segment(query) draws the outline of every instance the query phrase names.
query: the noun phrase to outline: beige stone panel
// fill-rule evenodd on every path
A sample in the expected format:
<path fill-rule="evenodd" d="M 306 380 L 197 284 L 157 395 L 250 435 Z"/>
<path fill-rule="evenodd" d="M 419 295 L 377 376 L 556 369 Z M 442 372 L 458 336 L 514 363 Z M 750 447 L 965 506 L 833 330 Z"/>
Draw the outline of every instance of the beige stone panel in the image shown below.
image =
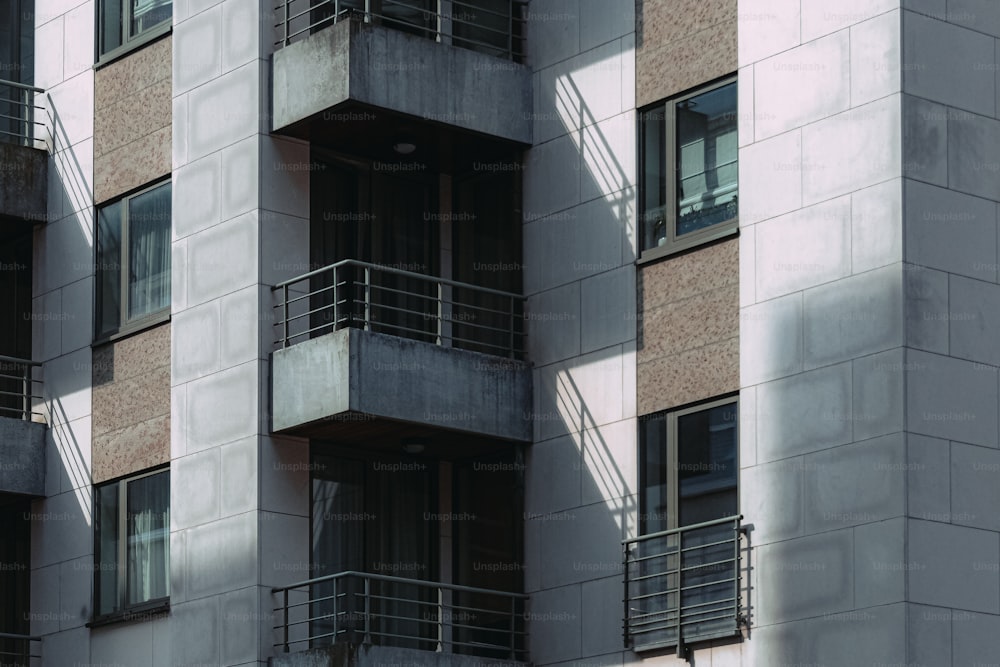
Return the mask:
<path fill-rule="evenodd" d="M 96 437 L 154 417 L 170 413 L 170 367 L 161 367 L 144 375 L 103 385 L 93 389 L 93 433 Z"/>
<path fill-rule="evenodd" d="M 637 370 L 638 414 L 642 415 L 739 390 L 739 338 L 730 339 L 676 355 L 662 357 L 644 364 L 639 364 Z"/>
<path fill-rule="evenodd" d="M 640 313 L 700 294 L 739 284 L 739 239 L 734 237 L 726 241 L 699 248 L 694 251 L 641 267 L 638 276 Z"/>
<path fill-rule="evenodd" d="M 110 479 L 138 472 L 170 461 L 170 415 L 166 414 L 128 426 L 120 430 L 95 437 L 93 444 L 93 480 L 95 484 Z"/>
<path fill-rule="evenodd" d="M 704 83 L 735 72 L 738 66 L 737 45 L 737 20 L 732 20 L 716 25 L 654 49 L 651 44 L 636 53 L 636 103 L 639 108 L 690 89 Z"/>
<path fill-rule="evenodd" d="M 167 79 L 156 83 L 117 101 L 105 108 L 95 115 L 94 141 L 95 159 L 166 127 L 170 127 L 172 114 L 171 81 Z"/>
<path fill-rule="evenodd" d="M 641 321 L 641 328 L 637 352 L 637 363 L 642 364 L 660 357 L 673 355 L 739 336 L 739 285 L 728 285 L 719 289 L 707 292 L 645 312 Z"/>
<path fill-rule="evenodd" d="M 95 71 L 95 110 L 98 117 L 104 108 L 159 82 L 172 79 L 172 37 L 167 36 Z"/>
<path fill-rule="evenodd" d="M 646 49 L 655 49 L 664 44 L 685 39 L 690 35 L 737 18 L 737 0 L 646 0 L 639 4 L 637 16 L 637 48 L 641 50 Z"/>
<path fill-rule="evenodd" d="M 99 204 L 171 173 L 172 160 L 171 129 L 169 125 L 153 133 L 108 153 L 94 161 L 95 202 Z"/>
<path fill-rule="evenodd" d="M 94 349 L 94 387 L 118 380 L 123 380 L 148 373 L 159 368 L 170 365 L 170 323 L 164 323 L 160 325 Z"/>

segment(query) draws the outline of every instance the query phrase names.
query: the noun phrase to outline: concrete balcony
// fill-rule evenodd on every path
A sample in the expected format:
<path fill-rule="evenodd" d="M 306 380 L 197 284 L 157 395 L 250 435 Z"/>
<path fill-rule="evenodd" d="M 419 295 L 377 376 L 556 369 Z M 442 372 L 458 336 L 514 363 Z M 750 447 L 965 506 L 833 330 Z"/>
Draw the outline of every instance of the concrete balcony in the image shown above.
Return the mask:
<path fill-rule="evenodd" d="M 20 221 L 45 222 L 47 209 L 47 180 L 48 156 L 43 143 L 37 139 L 38 129 L 45 124 L 38 119 L 42 109 L 36 102 L 43 90 L 18 83 L 0 80 L 0 219 L 10 219 Z"/>
<path fill-rule="evenodd" d="M 381 435 L 392 436 L 405 423 L 409 437 L 433 437 L 437 443 L 462 445 L 470 434 L 503 441 L 530 442 L 532 437 L 530 414 L 532 403 L 530 365 L 520 360 L 523 347 L 523 300 L 520 296 L 362 262 L 344 261 L 278 285 L 278 348 L 272 355 L 272 431 L 310 437 L 336 437 L 342 442 L 372 443 Z"/>
<path fill-rule="evenodd" d="M 0 493 L 10 493 L 40 497 L 45 496 L 45 424 L 41 422 L 41 415 L 32 411 L 33 402 L 40 399 L 37 388 L 41 381 L 32 378 L 33 370 L 41 364 L 27 360 L 0 356 Z"/>
<path fill-rule="evenodd" d="M 490 45 L 491 37 L 463 39 L 455 34 L 459 18 L 431 13 L 420 27 L 368 11 L 339 10 L 350 3 L 328 1 L 327 18 L 315 20 L 314 13 L 323 9 L 301 4 L 301 0 L 288 0 L 278 11 L 288 10 L 290 17 L 279 23 L 280 47 L 273 55 L 273 131 L 315 142 L 338 144 L 394 132 L 399 125 L 415 121 L 436 135 L 421 142 L 425 145 L 447 143 L 461 147 L 461 137 L 530 146 L 531 138 L 532 85 L 530 68 L 515 62 L 514 37 L 511 33 Z M 510 17 L 503 22 L 509 32 L 515 12 L 521 3 L 510 2 Z M 455 12 L 462 2 L 447 2 Z M 490 30 L 480 25 L 468 29 Z M 382 0 L 383 12 L 390 1 Z M 440 28 L 447 25 L 451 33 Z"/>

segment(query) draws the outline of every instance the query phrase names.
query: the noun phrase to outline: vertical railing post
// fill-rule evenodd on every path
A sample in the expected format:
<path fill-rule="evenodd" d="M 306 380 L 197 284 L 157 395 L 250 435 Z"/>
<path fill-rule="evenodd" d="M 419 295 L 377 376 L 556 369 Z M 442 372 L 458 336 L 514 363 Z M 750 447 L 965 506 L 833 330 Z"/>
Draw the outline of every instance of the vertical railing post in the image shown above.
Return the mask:
<path fill-rule="evenodd" d="M 364 331 L 370 331 L 371 302 L 371 268 L 365 265 L 364 270 L 365 281 L 364 279 Z"/>
<path fill-rule="evenodd" d="M 510 646 L 509 659 L 513 661 L 517 659 L 516 650 L 516 608 L 517 598 L 511 595 L 510 600 L 511 604 L 509 621 L 510 629 Z"/>
<path fill-rule="evenodd" d="M 23 117 L 25 146 L 33 147 L 32 134 L 31 115 L 32 101 L 32 91 L 24 88 L 23 93 Z"/>
<path fill-rule="evenodd" d="M 437 590 L 437 645 L 436 652 L 444 652 L 444 588 L 438 585 Z"/>
<path fill-rule="evenodd" d="M 333 634 L 332 643 L 336 643 L 338 631 L 338 618 L 339 612 L 338 608 L 337 585 L 337 580 L 335 577 L 332 582 L 333 596 L 332 594 L 333 604 Z"/>
<path fill-rule="evenodd" d="M 734 613 L 735 619 L 738 625 L 740 612 L 740 584 L 741 580 L 740 555 L 740 533 L 739 518 L 734 521 L 734 533 L 733 537 L 734 543 L 734 565 L 735 569 L 734 584 Z"/>
<path fill-rule="evenodd" d="M 622 554 L 624 577 L 623 612 L 623 641 L 625 647 L 629 647 L 629 601 L 630 597 L 629 590 L 629 562 L 628 558 L 629 552 L 629 545 L 627 542 L 623 544 L 623 556 Z"/>
<path fill-rule="evenodd" d="M 29 420 L 30 414 L 30 377 L 32 368 L 30 364 L 25 363 L 22 375 L 22 389 L 21 393 L 22 411 L 22 420 Z"/>
<path fill-rule="evenodd" d="M 364 577 L 364 636 L 363 643 L 370 644 L 371 640 L 370 634 L 371 630 L 370 625 L 370 597 L 371 593 L 370 588 L 370 580 L 368 577 Z"/>
<path fill-rule="evenodd" d="M 339 322 L 338 313 L 338 268 L 336 264 L 332 270 L 332 278 L 333 282 L 332 289 L 332 297 L 333 301 L 332 306 L 332 324 L 331 331 L 336 331 Z"/>
<path fill-rule="evenodd" d="M 442 281 L 437 281 L 437 302 L 436 343 L 439 347 L 444 345 L 443 338 L 444 306 L 444 296 L 443 291 L 444 287 Z"/>
<path fill-rule="evenodd" d="M 283 285 L 282 299 L 282 310 L 283 326 L 282 347 L 284 350 L 288 345 L 289 333 L 289 310 L 288 306 L 289 300 L 288 298 L 289 294 L 288 284 L 287 283 Z"/>
<path fill-rule="evenodd" d="M 284 47 L 289 45 L 289 32 L 290 10 L 289 3 L 290 5 L 291 0 L 284 0 L 283 5 L 283 11 L 284 15 L 283 24 L 283 30 L 284 34 L 282 42 Z"/>
<path fill-rule="evenodd" d="M 289 592 L 287 588 L 283 592 L 283 608 L 282 612 L 283 616 L 283 651 L 288 654 L 289 650 Z"/>
<path fill-rule="evenodd" d="M 512 296 L 508 298 L 510 303 L 509 316 L 509 354 L 511 359 L 516 358 L 515 345 L 515 327 L 514 323 L 515 319 L 515 297 Z"/>
<path fill-rule="evenodd" d="M 508 13 L 507 54 L 509 59 L 514 60 L 513 49 L 513 27 L 514 21 L 513 17 L 514 11 L 514 0 L 509 0 L 508 5 Z"/>

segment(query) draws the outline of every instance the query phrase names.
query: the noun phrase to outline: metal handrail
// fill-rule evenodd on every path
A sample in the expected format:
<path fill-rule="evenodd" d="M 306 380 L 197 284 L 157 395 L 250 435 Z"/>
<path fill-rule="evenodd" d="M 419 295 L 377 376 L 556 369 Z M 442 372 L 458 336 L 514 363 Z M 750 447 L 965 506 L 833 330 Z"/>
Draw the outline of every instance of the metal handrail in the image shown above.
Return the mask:
<path fill-rule="evenodd" d="M 687 643 L 737 634 L 743 621 L 741 590 L 742 580 L 742 535 L 746 534 L 741 524 L 742 514 L 622 540 L 625 587 L 623 633 L 626 645 L 637 651 L 675 647 L 681 656 Z M 705 533 L 711 529 L 720 529 L 729 524 L 733 532 L 727 537 Z M 700 533 L 710 541 L 692 545 L 684 543 Z M 641 553 L 647 546 L 651 553 Z"/>
<path fill-rule="evenodd" d="M 41 650 L 42 640 L 41 636 L 0 632 L 0 664 L 13 667 L 33 667 L 41 664 Z M 14 645 L 8 648 L 8 642 Z"/>
<path fill-rule="evenodd" d="M 523 317 L 525 298 L 518 294 L 357 260 L 343 260 L 276 284 L 271 290 L 281 294 L 274 308 L 278 314 L 274 326 L 278 328 L 276 347 L 280 349 L 344 327 L 353 327 L 432 342 L 438 345 L 472 349 L 494 355 L 520 359 L 523 355 L 525 335 Z M 417 282 L 421 288 L 383 284 L 385 275 Z M 324 278 L 326 284 L 314 286 L 311 281 Z M 356 279 L 343 275 L 348 270 L 356 271 Z M 490 297 L 503 303 L 484 304 Z M 418 302 L 405 305 L 403 298 Z M 315 326 L 315 319 L 321 316 L 323 320 Z M 412 320 L 428 325 L 422 327 Z"/>
<path fill-rule="evenodd" d="M 279 19 L 275 26 L 281 38 L 275 42 L 275 47 L 287 46 L 298 38 L 310 34 L 317 29 L 348 19 L 381 24 L 394 28 L 418 31 L 422 37 L 476 51 L 485 52 L 522 63 L 524 55 L 520 48 L 520 43 L 526 21 L 521 15 L 521 9 L 527 6 L 527 0 L 507 0 L 507 12 L 499 12 L 458 0 L 450 0 L 446 3 L 438 2 L 437 11 L 417 7 L 395 0 L 364 0 L 363 8 L 344 6 L 343 0 L 321 0 L 294 12 L 291 6 L 306 4 L 300 0 L 284 0 L 275 9 Z M 467 26 L 476 30 L 494 35 L 499 43 L 457 35 L 454 26 Z M 495 28 L 464 17 L 473 12 L 506 20 L 505 29 Z M 386 7 L 398 7 L 419 14 L 423 19 L 418 22 L 412 22 L 386 13 Z M 332 7 L 332 14 L 313 21 L 314 11 Z M 306 16 L 305 26 L 291 24 Z"/>
<path fill-rule="evenodd" d="M 0 355 L 0 415 L 28 421 L 35 417 L 40 417 L 41 413 L 34 411 L 32 407 L 35 402 L 43 400 L 39 388 L 43 380 L 33 378 L 32 369 L 42 366 L 41 362 L 10 356 Z M 21 387 L 17 391 L 12 390 L 15 382 Z M 16 400 L 4 401 L 2 397 L 11 397 Z M 7 369 L 8 364 L 15 367 L 11 369 Z"/>
<path fill-rule="evenodd" d="M 45 108 L 36 104 L 37 95 L 46 93 L 44 89 L 22 83 L 0 79 L 0 110 L 6 105 L 11 105 L 10 113 L 0 113 L 0 118 L 11 123 L 0 122 L 0 140 L 21 145 L 37 148 L 43 147 L 42 140 L 38 138 L 38 129 L 45 126 L 44 120 L 37 120 L 38 112 Z M 14 129 L 4 129 L 9 126 Z"/>
<path fill-rule="evenodd" d="M 341 641 L 411 646 L 415 643 L 440 652 L 462 652 L 489 657 L 503 656 L 516 661 L 526 656 L 526 634 L 520 621 L 527 595 L 519 593 L 355 571 L 345 571 L 271 589 L 273 595 L 278 597 L 274 608 L 276 623 L 273 628 L 281 638 L 272 645 L 286 652 L 313 647 L 324 640 L 331 644 Z M 462 605 L 453 601 L 453 595 L 462 593 L 485 596 L 498 603 L 497 608 Z M 395 595 L 378 588 L 378 583 L 425 589 L 428 595 L 405 595 L 397 590 Z M 332 594 L 317 595 L 313 587 L 329 583 Z M 417 632 L 407 632 L 404 623 L 418 628 Z M 294 602 L 289 598 L 297 593 L 305 593 Z M 349 581 L 356 582 L 354 591 L 349 589 Z M 321 621 L 325 627 L 315 627 Z"/>

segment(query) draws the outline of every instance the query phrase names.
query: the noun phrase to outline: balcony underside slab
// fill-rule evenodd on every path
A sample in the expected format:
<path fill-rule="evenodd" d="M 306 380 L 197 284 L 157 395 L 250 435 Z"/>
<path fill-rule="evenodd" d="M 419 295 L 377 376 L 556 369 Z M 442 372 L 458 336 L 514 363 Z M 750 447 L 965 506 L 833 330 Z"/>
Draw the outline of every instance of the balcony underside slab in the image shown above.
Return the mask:
<path fill-rule="evenodd" d="M 401 424 L 411 427 L 410 435 L 453 433 L 457 441 L 469 435 L 516 442 L 531 442 L 531 368 L 523 362 L 351 328 L 338 331 L 274 352 L 272 363 L 272 431 L 311 437 L 342 437 L 352 435 L 363 441 L 377 440 L 379 433 L 399 433 Z"/>
<path fill-rule="evenodd" d="M 344 20 L 277 51 L 273 57 L 273 131 L 310 140 L 326 125 L 344 124 L 356 115 L 369 120 L 376 114 L 348 113 L 358 109 L 378 109 L 508 142 L 530 146 L 532 101 L 530 68 L 503 59 L 354 20 Z"/>

